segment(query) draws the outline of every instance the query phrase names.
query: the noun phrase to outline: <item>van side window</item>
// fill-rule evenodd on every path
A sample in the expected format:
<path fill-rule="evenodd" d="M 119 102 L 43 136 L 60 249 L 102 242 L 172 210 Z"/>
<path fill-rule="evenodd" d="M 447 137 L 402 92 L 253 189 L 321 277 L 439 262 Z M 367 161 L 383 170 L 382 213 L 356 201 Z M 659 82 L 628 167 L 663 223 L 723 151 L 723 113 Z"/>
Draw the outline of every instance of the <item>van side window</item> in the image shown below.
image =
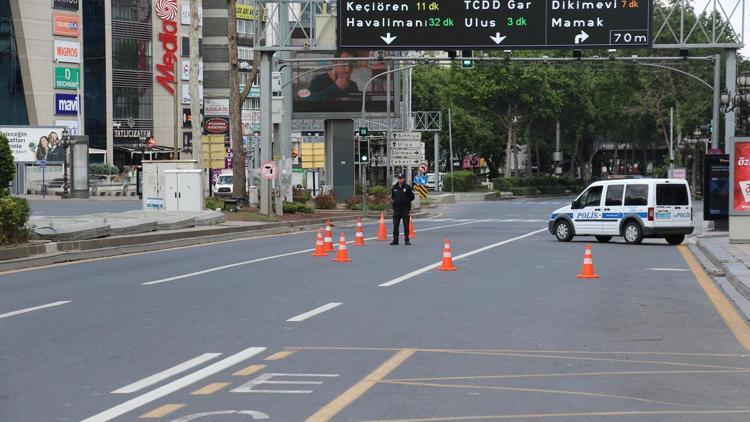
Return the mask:
<path fill-rule="evenodd" d="M 581 199 L 581 206 L 584 207 L 595 206 L 599 206 L 601 202 L 602 190 L 602 186 L 594 186 L 588 190 L 585 199 L 583 196 Z"/>
<path fill-rule="evenodd" d="M 605 206 L 621 206 L 623 197 L 624 185 L 608 185 L 606 193 Z"/>
<path fill-rule="evenodd" d="M 687 189 L 687 186 L 683 184 L 656 184 L 656 204 L 662 206 L 677 206 L 688 205 L 689 201 Z"/>
<path fill-rule="evenodd" d="M 625 203 L 626 206 L 648 206 L 648 185 L 634 184 L 630 184 L 626 186 Z"/>

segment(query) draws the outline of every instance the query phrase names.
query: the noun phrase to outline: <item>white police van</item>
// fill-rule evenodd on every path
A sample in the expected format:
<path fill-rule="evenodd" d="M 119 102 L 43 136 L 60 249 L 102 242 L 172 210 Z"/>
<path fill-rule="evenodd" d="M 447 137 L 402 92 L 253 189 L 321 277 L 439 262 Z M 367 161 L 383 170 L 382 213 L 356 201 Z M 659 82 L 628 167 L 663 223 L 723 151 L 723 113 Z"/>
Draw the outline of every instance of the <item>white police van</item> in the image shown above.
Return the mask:
<path fill-rule="evenodd" d="M 692 219 L 692 202 L 689 186 L 685 180 L 675 179 L 630 179 L 594 182 L 568 206 L 559 209 L 552 213 L 549 222 L 549 230 L 560 241 L 569 241 L 575 236 L 595 236 L 599 242 L 608 242 L 614 236 L 623 236 L 627 244 L 640 244 L 644 238 L 664 238 L 669 244 L 678 245 L 684 240 L 686 234 L 692 233 L 694 229 Z"/>

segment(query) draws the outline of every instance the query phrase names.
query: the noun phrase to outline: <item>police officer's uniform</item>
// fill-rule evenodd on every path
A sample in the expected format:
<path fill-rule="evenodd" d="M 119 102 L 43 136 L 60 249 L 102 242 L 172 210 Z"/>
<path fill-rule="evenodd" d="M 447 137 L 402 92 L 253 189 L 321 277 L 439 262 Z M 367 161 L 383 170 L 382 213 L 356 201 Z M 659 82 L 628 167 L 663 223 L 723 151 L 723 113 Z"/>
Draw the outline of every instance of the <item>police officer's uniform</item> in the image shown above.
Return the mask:
<path fill-rule="evenodd" d="M 411 186 L 404 182 L 401 184 L 397 183 L 392 187 L 391 194 L 393 213 L 393 240 L 390 244 L 397 245 L 399 242 L 399 232 L 400 222 L 403 220 L 405 237 L 405 244 L 410 244 L 409 235 L 409 216 L 411 208 L 411 203 L 415 197 Z M 404 178 L 400 174 L 400 178 Z"/>

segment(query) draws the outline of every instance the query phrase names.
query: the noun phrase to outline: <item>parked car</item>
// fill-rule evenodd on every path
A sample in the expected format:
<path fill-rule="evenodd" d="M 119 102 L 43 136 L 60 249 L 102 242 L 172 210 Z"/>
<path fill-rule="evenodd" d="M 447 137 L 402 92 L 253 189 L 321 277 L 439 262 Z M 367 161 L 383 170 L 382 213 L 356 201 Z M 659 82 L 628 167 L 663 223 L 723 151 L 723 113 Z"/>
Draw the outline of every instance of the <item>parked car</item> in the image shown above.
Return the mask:
<path fill-rule="evenodd" d="M 217 196 L 231 196 L 233 192 L 233 174 L 220 174 L 217 178 L 216 183 L 213 188 L 213 194 Z"/>

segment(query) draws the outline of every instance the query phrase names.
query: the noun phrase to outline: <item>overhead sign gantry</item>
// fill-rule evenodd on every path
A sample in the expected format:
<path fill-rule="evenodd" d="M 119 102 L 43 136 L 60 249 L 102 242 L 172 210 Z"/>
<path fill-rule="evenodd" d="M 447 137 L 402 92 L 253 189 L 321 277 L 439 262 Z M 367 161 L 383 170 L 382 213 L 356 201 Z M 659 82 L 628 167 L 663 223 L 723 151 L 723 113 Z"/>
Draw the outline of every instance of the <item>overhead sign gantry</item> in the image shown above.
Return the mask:
<path fill-rule="evenodd" d="M 338 0 L 338 47 L 344 49 L 398 50 L 493 49 L 530 49 L 647 47 L 651 45 L 652 0 L 430 0 L 426 1 L 406 0 Z"/>

